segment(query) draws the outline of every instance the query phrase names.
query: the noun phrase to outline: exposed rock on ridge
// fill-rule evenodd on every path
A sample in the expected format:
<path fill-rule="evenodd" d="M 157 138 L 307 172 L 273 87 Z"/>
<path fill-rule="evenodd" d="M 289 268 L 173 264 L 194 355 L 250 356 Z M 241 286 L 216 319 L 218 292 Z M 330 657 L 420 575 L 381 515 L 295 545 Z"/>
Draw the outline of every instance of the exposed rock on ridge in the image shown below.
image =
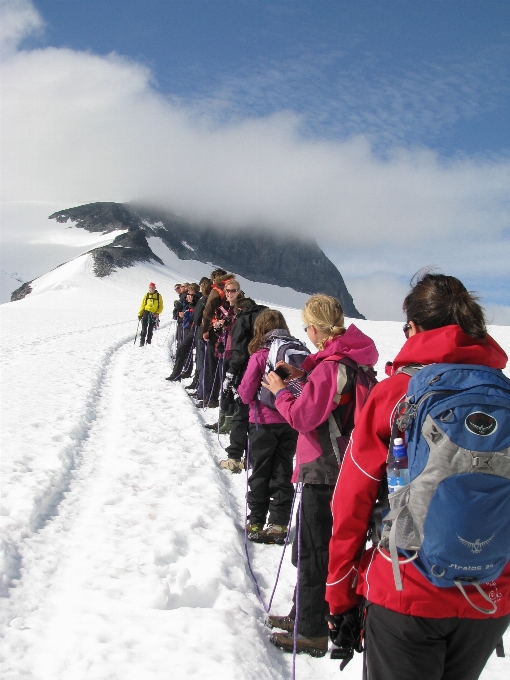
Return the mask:
<path fill-rule="evenodd" d="M 299 292 L 310 294 L 321 292 L 337 297 L 341 302 L 346 315 L 352 318 L 364 318 L 356 308 L 339 271 L 313 240 L 303 241 L 286 235 L 280 236 L 263 230 L 231 229 L 221 231 L 217 226 L 196 224 L 172 214 L 152 208 L 108 202 L 97 202 L 57 212 L 49 217 L 60 223 L 65 223 L 70 220 L 78 227 L 93 232 L 109 233 L 118 230 L 129 230 L 115 238 L 111 244 L 91 250 L 94 260 L 94 270 L 97 276 L 107 276 L 118 268 L 133 266 L 137 262 L 155 261 L 163 264 L 150 248 L 147 241 L 147 236 L 158 236 L 181 260 L 194 260 L 213 263 L 251 280 L 291 288 Z M 20 288 L 12 294 L 22 293 Z"/>

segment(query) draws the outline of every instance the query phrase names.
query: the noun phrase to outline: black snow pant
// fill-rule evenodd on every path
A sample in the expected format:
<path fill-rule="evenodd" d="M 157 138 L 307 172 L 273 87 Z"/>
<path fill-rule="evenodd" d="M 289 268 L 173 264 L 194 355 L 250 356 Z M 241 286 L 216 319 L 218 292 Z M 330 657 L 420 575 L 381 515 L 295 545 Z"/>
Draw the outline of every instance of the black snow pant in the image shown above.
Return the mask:
<path fill-rule="evenodd" d="M 154 328 L 156 322 L 156 318 L 149 311 L 145 310 L 142 316 L 142 323 L 140 339 L 140 345 L 144 345 L 146 341 L 148 345 L 151 344 Z"/>
<path fill-rule="evenodd" d="M 325 599 L 326 585 L 328 572 L 329 544 L 332 533 L 332 521 L 331 502 L 334 486 L 322 484 L 303 484 L 301 500 L 301 509 L 298 508 L 296 534 L 292 548 L 292 564 L 297 567 L 298 561 L 298 541 L 300 541 L 300 566 L 296 588 L 299 588 L 298 633 L 306 637 L 323 637 L 328 635 L 328 627 L 325 617 L 329 612 L 329 606 Z M 295 594 L 294 605 L 289 615 L 295 619 Z M 301 511 L 301 522 L 298 521 Z"/>
<path fill-rule="evenodd" d="M 268 524 L 288 525 L 294 492 L 291 480 L 293 468 L 293 459 L 296 447 L 298 433 L 286 423 L 278 424 L 257 425 L 250 423 L 249 427 L 251 474 L 248 481 L 249 487 L 247 500 L 250 512 L 249 519 L 251 524 L 264 524 L 269 511 Z"/>
<path fill-rule="evenodd" d="M 367 653 L 368 680 L 451 680 L 476 680 L 480 675 L 489 657 L 502 637 L 510 622 L 510 615 L 497 618 L 475 619 L 446 618 L 436 619 L 406 615 L 369 603 L 367 609 L 365 640 Z"/>
<path fill-rule="evenodd" d="M 175 357 L 174 366 L 172 372 L 171 377 L 175 377 L 180 376 L 184 378 L 188 377 L 191 375 L 193 368 L 193 350 L 195 334 L 193 328 L 184 329 L 184 337 L 182 342 L 178 347 Z"/>
<path fill-rule="evenodd" d="M 176 343 L 177 349 L 181 343 L 182 343 L 184 335 L 183 324 L 182 319 L 179 318 L 177 322 L 176 339 Z"/>
<path fill-rule="evenodd" d="M 203 399 L 203 379 L 204 361 L 206 344 L 202 337 L 200 328 L 197 332 L 196 343 L 196 367 L 194 379 L 196 381 L 197 389 L 197 393 L 196 395 L 197 399 Z"/>
<path fill-rule="evenodd" d="M 206 343 L 205 351 L 206 355 L 204 385 L 204 393 L 203 397 L 206 401 L 218 399 L 222 376 L 222 361 L 215 356 L 215 350 L 216 336 L 210 331 L 210 341 Z"/>
<path fill-rule="evenodd" d="M 225 449 L 228 455 L 228 458 L 240 461 L 245 453 L 247 446 L 248 432 L 249 406 L 242 403 L 236 402 L 233 417 L 231 422 L 230 443 Z"/>

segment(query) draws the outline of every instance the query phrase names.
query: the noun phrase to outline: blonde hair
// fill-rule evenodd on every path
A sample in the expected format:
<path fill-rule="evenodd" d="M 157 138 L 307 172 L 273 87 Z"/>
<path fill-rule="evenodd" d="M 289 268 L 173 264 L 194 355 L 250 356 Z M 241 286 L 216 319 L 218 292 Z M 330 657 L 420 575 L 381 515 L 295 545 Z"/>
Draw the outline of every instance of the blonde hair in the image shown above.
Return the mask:
<path fill-rule="evenodd" d="M 290 336 L 290 332 L 283 316 L 279 311 L 271 309 L 264 309 L 256 318 L 254 324 L 254 336 L 248 346 L 248 351 L 250 355 L 256 352 L 263 344 L 265 335 L 272 330 L 280 329 L 285 330 Z"/>
<path fill-rule="evenodd" d="M 197 293 L 199 290 L 199 284 L 195 283 L 192 283 L 188 285 L 188 290 L 194 292 L 192 293 Z"/>
<path fill-rule="evenodd" d="M 345 332 L 343 309 L 339 301 L 334 297 L 323 294 L 316 294 L 309 298 L 304 307 L 302 314 L 303 322 L 307 325 L 312 325 L 319 331 L 326 334 L 328 337 L 318 343 L 319 350 L 322 350 L 326 340 L 342 334 Z"/>

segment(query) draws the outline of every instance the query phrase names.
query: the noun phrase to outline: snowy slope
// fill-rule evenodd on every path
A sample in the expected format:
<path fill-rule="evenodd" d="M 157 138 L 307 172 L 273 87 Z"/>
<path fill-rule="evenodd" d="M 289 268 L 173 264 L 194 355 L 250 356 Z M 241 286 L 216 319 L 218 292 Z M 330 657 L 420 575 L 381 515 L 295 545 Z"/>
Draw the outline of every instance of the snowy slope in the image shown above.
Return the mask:
<path fill-rule="evenodd" d="M 70 221 L 65 224 L 59 224 L 47 217 L 52 213 L 71 206 L 63 204 L 35 202 L 29 202 L 0 202 L 1 241 L 0 254 L 0 305 L 9 302 L 13 291 L 20 287 L 22 283 L 30 281 L 54 268 L 87 252 L 93 248 L 108 244 L 125 231 L 121 230 L 104 234 L 97 232 L 89 232 L 77 227 Z"/>
<path fill-rule="evenodd" d="M 146 265 L 120 271 L 105 279 L 93 277 L 91 257 L 85 255 L 49 273 L 34 284 L 34 292 L 22 301 L 0 306 L 2 391 L 1 608 L 1 676 L 7 680 L 26 678 L 32 680 L 161 680 L 171 678 L 291 678 L 291 658 L 269 645 L 264 613 L 247 570 L 243 539 L 246 476 L 225 474 L 217 467 L 226 443 L 200 425 L 215 418 L 216 411 L 197 411 L 180 384 L 169 384 L 163 379 L 171 370 L 168 348 L 173 328 L 169 321 L 175 283 L 209 274 L 209 266 L 175 260 L 161 250 L 157 253 L 168 266 Z M 149 281 L 154 280 L 167 305 L 153 346 L 142 348 L 133 345 L 138 307 Z M 244 292 L 259 301 L 278 302 L 294 334 L 303 338 L 300 316 L 288 291 L 243 281 Z M 375 339 L 381 354 L 379 369 L 395 355 L 404 340 L 400 323 L 355 321 Z M 248 549 L 265 599 L 269 598 L 282 548 L 252 545 Z M 298 656 L 297 678 L 338 678 L 338 662 Z M 295 573 L 286 554 L 272 612 L 288 614 Z M 482 678 L 501 680 L 508 677 L 508 660 L 491 658 Z M 493 335 L 510 354 L 510 327 L 492 328 Z M 361 677 L 361 659 L 357 655 L 340 677 L 347 679 Z"/>

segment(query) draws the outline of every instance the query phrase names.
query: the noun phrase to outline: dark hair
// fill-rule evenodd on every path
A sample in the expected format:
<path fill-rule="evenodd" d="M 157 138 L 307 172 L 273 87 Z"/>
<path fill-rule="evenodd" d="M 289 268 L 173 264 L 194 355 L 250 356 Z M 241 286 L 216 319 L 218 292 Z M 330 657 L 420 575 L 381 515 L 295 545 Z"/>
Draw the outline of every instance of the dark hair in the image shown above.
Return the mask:
<path fill-rule="evenodd" d="M 226 275 L 227 273 L 226 271 L 220 268 L 218 268 L 211 272 L 211 276 L 210 278 L 214 283 L 215 279 Z"/>
<path fill-rule="evenodd" d="M 279 311 L 271 309 L 264 309 L 256 318 L 254 324 L 254 336 L 248 346 L 248 351 L 251 355 L 263 346 L 265 334 L 273 330 L 280 329 L 285 330 L 290 336 L 290 332 L 283 316 Z"/>
<path fill-rule="evenodd" d="M 487 333 L 485 317 L 482 307 L 477 302 L 478 298 L 475 294 L 468 292 L 462 282 L 455 277 L 432 273 L 427 270 L 416 273 L 411 282 L 411 290 L 404 300 L 403 309 L 408 321 L 412 321 L 426 331 L 456 323 L 466 334 L 474 338 L 483 339 Z"/>
<path fill-rule="evenodd" d="M 211 291 L 212 284 L 211 280 L 204 276 L 200 283 L 200 288 L 202 295 L 207 296 L 208 296 Z"/>

